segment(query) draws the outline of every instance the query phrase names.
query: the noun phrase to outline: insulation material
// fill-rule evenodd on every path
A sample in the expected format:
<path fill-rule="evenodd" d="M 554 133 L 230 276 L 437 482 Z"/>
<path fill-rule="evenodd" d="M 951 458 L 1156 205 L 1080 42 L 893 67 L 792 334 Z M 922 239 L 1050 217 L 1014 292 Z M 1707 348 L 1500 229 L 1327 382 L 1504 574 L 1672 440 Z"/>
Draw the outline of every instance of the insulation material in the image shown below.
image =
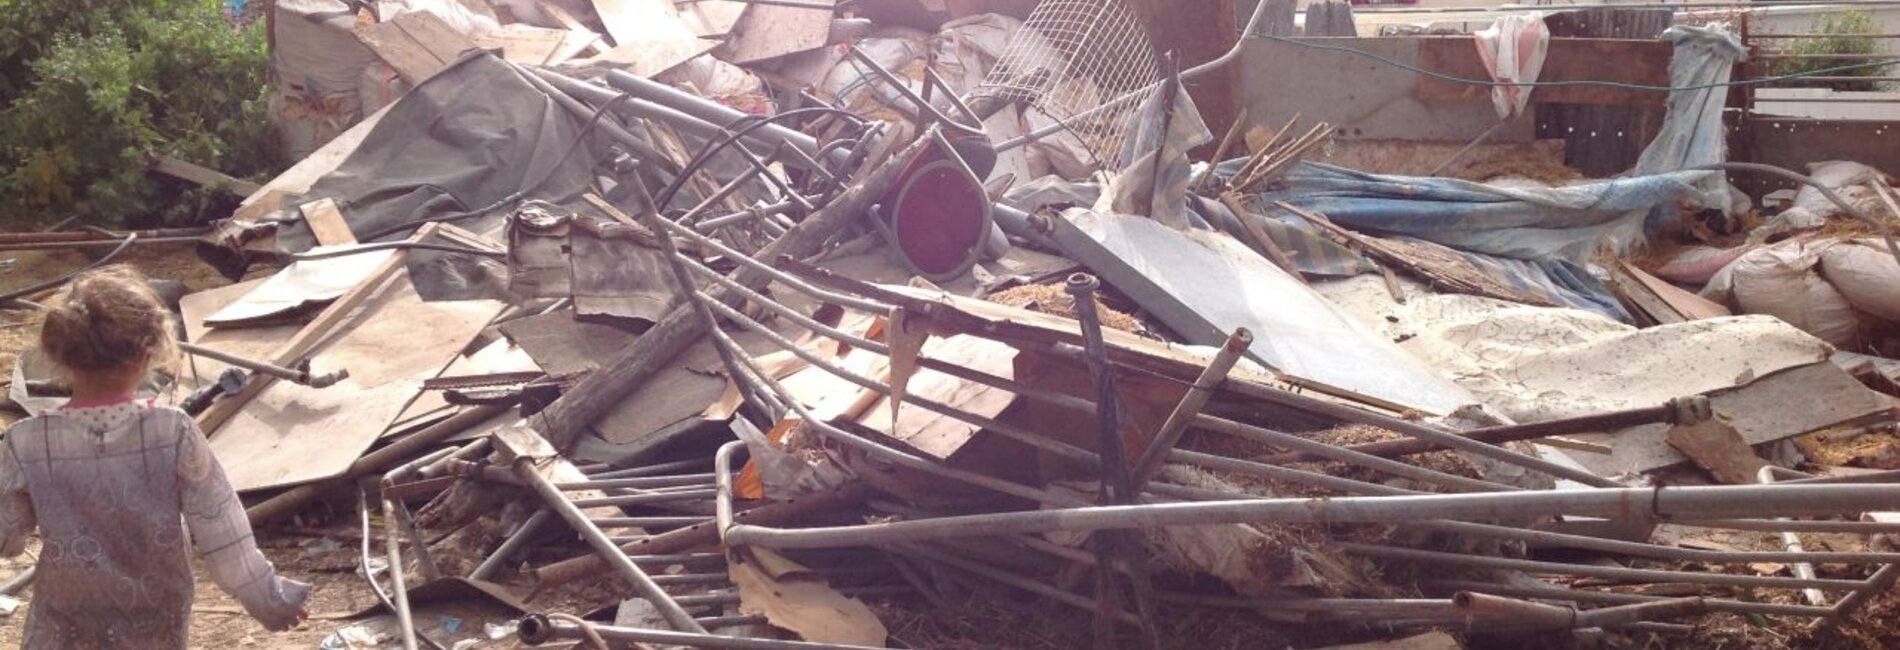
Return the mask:
<path fill-rule="evenodd" d="M 1820 256 L 1822 274 L 1830 285 L 1854 308 L 1894 323 L 1900 323 L 1900 260 L 1896 260 L 1881 239 L 1863 239 L 1839 243 L 1826 249 Z"/>
<path fill-rule="evenodd" d="M 1730 269 L 1734 303 L 1747 313 L 1772 315 L 1837 347 L 1851 347 L 1857 339 L 1858 319 L 1851 304 L 1840 292 L 1816 271 L 1822 254 L 1831 242 L 1790 242 L 1756 250 L 1738 259 Z"/>
<path fill-rule="evenodd" d="M 1743 316 L 1700 320 L 1640 330 L 1582 310 L 1522 306 L 1486 298 L 1453 294 L 1435 295 L 1407 286 L 1408 303 L 1396 304 L 1380 278 L 1361 276 L 1350 279 L 1316 284 L 1314 288 L 1360 322 L 1376 328 L 1414 356 L 1513 421 L 1532 422 L 1658 405 L 1671 398 L 1739 385 L 1782 369 L 1824 361 L 1831 350 L 1827 344 L 1777 319 L 1764 316 Z"/>

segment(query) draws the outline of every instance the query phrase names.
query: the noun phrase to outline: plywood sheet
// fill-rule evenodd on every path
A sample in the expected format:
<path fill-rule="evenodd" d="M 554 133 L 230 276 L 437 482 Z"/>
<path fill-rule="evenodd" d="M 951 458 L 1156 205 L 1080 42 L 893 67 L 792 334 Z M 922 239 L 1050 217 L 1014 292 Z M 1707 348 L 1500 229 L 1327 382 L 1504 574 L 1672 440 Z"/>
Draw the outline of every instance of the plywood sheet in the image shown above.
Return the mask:
<path fill-rule="evenodd" d="M 274 382 L 218 429 L 210 444 L 225 464 L 234 486 L 239 492 L 279 487 L 334 477 L 344 471 L 376 440 L 419 391 L 421 380 L 442 368 L 503 308 L 501 303 L 489 300 L 424 303 L 406 276 L 400 276 L 336 329 L 340 334 L 322 344 L 312 356 L 312 365 L 321 370 L 348 369 L 351 377 L 329 388 L 317 389 L 282 381 Z"/>

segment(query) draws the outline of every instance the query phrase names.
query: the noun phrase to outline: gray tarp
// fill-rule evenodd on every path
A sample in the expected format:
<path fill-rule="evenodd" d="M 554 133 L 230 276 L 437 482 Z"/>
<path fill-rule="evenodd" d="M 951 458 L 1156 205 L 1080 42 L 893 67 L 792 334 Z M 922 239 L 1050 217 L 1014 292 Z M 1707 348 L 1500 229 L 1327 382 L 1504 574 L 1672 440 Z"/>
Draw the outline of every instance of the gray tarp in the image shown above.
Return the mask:
<path fill-rule="evenodd" d="M 306 195 L 286 202 L 287 207 L 324 197 L 336 199 L 354 233 L 362 241 L 398 239 L 428 220 L 473 217 L 513 203 L 512 198 L 539 198 L 556 202 L 572 200 L 592 182 L 592 171 L 604 148 L 584 131 L 584 121 L 566 110 L 524 78 L 518 68 L 488 53 L 475 53 L 460 59 L 401 98 L 336 170 L 315 182 Z M 278 247 L 289 252 L 302 252 L 316 243 L 307 225 L 294 218 L 278 227 Z"/>

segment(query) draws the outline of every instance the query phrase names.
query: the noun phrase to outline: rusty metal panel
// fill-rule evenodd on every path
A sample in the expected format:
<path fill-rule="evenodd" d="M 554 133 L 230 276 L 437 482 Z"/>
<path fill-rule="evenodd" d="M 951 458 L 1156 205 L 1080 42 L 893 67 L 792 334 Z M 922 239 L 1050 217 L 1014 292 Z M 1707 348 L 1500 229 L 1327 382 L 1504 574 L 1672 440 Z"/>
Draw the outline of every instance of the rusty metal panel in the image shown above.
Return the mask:
<path fill-rule="evenodd" d="M 1900 120 L 1838 120 L 1757 116 L 1743 118 L 1730 133 L 1731 159 L 1763 163 L 1805 172 L 1809 163 L 1837 160 L 1857 161 L 1880 169 L 1900 169 L 1900 148 L 1893 145 L 1900 136 Z M 1757 174 L 1731 174 L 1731 180 L 1753 197 L 1778 189 L 1794 187 L 1791 183 Z"/>
<path fill-rule="evenodd" d="M 1654 86 L 1668 86 L 1668 67 L 1672 52 L 1669 43 L 1651 40 L 1605 39 L 1552 39 L 1539 81 L 1602 80 Z M 1422 69 L 1464 79 L 1489 79 L 1470 36 L 1418 38 L 1418 62 Z M 1592 85 L 1537 88 L 1532 95 L 1532 103 L 1556 103 L 1661 107 L 1666 97 L 1665 92 Z M 1421 76 L 1416 93 L 1421 102 L 1488 102 L 1489 87 Z"/>

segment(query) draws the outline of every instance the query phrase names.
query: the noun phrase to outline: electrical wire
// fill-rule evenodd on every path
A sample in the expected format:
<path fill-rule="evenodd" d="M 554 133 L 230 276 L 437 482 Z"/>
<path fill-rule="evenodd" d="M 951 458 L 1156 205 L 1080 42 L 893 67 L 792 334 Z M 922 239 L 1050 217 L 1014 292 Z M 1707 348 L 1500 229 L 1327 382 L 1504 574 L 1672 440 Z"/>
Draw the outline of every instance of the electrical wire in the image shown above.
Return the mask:
<path fill-rule="evenodd" d="M 122 242 L 110 252 L 96 261 L 62 276 L 0 295 L 0 307 L 5 307 L 16 299 L 62 285 L 82 273 L 106 265 L 127 251 L 138 238 L 138 233 L 128 233 Z"/>
<path fill-rule="evenodd" d="M 1466 78 L 1428 70 L 1378 54 L 1347 46 L 1323 44 L 1289 37 L 1269 35 L 1253 35 L 1254 38 L 1291 44 L 1302 48 L 1349 53 L 1422 75 L 1454 83 L 1490 87 L 1525 87 L 1529 88 L 1582 86 L 1609 87 L 1652 92 L 1675 92 L 1758 85 L 1861 69 L 1886 67 L 1900 63 L 1900 58 L 1846 65 L 1788 74 L 1724 82 L 1684 86 L 1663 86 L 1604 80 L 1527 81 L 1515 82 Z"/>
<path fill-rule="evenodd" d="M 468 254 L 500 259 L 506 257 L 506 252 L 474 247 L 414 242 L 386 242 L 357 246 L 344 249 L 318 252 L 311 252 L 289 255 L 290 260 L 305 261 L 327 259 L 387 250 L 428 250 Z"/>
<path fill-rule="evenodd" d="M 715 155 L 747 134 L 762 127 L 788 118 L 816 114 L 829 114 L 841 116 L 862 125 L 865 121 L 863 117 L 845 110 L 828 107 L 808 107 L 783 112 L 766 117 L 750 116 L 742 117 L 721 129 L 728 132 L 716 142 L 702 150 L 683 167 L 673 182 L 656 195 L 654 205 L 661 209 L 668 205 L 689 179 Z M 749 122 L 740 127 L 740 122 Z"/>

